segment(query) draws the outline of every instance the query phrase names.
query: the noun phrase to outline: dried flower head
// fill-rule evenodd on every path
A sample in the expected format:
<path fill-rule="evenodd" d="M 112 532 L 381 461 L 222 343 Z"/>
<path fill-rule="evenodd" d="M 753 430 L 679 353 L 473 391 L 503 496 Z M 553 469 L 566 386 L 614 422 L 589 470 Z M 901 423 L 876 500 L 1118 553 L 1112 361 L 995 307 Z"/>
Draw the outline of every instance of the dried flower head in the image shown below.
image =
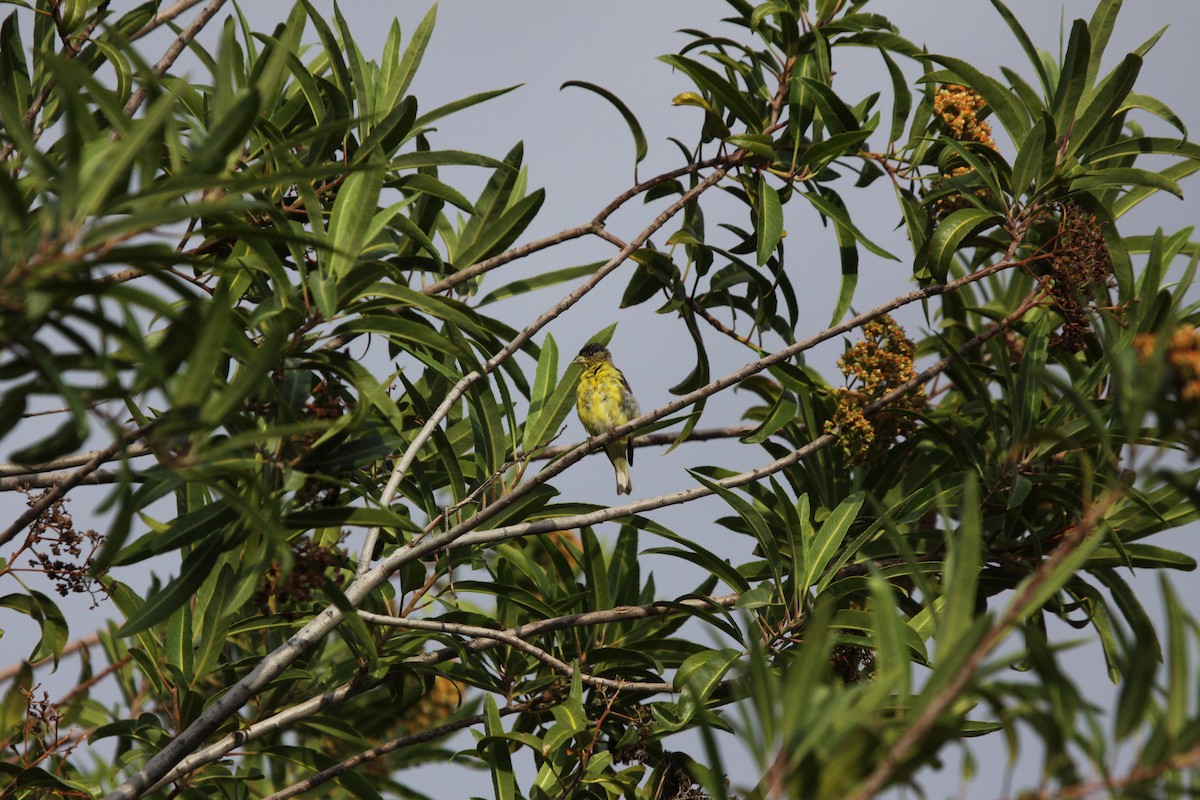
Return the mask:
<path fill-rule="evenodd" d="M 1092 331 L 1091 311 L 1094 307 L 1098 292 L 1106 286 L 1113 273 L 1113 267 L 1102 228 L 1093 215 L 1087 213 L 1071 202 L 1063 205 L 1058 234 L 1047 270 L 1047 280 L 1044 284 L 1057 310 L 1064 320 L 1061 332 L 1051 339 L 1050 345 L 1070 352 L 1080 352 L 1086 347 L 1086 338 Z"/>
<path fill-rule="evenodd" d="M 100 580 L 90 574 L 91 561 L 103 543 L 105 537 L 93 529 L 79 531 L 75 529 L 72 515 L 65 508 L 71 498 L 63 497 L 48 505 L 29 527 L 25 548 L 30 552 L 29 569 L 43 573 L 53 583 L 58 594 L 64 597 L 72 593 L 87 593 L 92 597 L 92 608 L 98 607 L 100 599 L 107 597 L 107 590 Z M 31 507 L 35 506 L 50 490 L 34 496 L 26 489 L 19 489 L 26 497 L 26 504 Z"/>

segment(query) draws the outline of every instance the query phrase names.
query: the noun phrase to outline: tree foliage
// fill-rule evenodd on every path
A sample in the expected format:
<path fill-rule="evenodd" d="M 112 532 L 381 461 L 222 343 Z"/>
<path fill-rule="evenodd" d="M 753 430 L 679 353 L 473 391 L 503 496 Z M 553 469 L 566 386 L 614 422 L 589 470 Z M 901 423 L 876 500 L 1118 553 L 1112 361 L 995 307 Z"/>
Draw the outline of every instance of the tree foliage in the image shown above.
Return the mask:
<path fill-rule="evenodd" d="M 436 127 L 503 88 L 428 108 L 409 93 L 435 21 L 433 11 L 406 37 L 393 22 L 381 53 L 362 53 L 341 11 L 328 18 L 303 1 L 270 33 L 212 0 L 182 27 L 150 3 L 120 15 L 106 3 L 41 0 L 0 25 L 0 433 L 11 451 L 2 486 L 29 494 L 29 510 L 5 526 L 1 607 L 37 622 L 42 636 L 9 673 L 0 709 L 0 797 L 169 797 L 412 796 L 405 769 L 449 756 L 446 734 L 468 728 L 475 737 L 455 761 L 490 769 L 496 797 L 868 797 L 906 782 L 971 736 L 1003 737 L 1015 754 L 1030 735 L 1045 748 L 1041 768 L 1022 787 L 1064 797 L 1099 789 L 1165 797 L 1193 794 L 1200 730 L 1192 668 L 1197 622 L 1164 582 L 1165 626 L 1152 624 L 1129 572 L 1196 567 L 1149 537 L 1197 518 L 1200 335 L 1189 289 L 1199 254 L 1191 232 L 1126 230 L 1124 213 L 1198 169 L 1200 153 L 1171 109 L 1134 87 L 1155 38 L 1105 71 L 1101 65 L 1121 3 L 1101 0 L 1090 20 L 1076 20 L 1060 57 L 1041 50 L 1001 0 L 992 2 L 1029 61 L 992 77 L 956 55 L 926 52 L 863 1 L 730 2 L 731 24 L 661 58 L 693 85 L 674 102 L 702 109 L 700 129 L 678 133 L 679 167 L 636 183 L 576 227 L 531 241 L 545 192 L 529 186 L 522 146 L 486 155 L 439 148 Z M 626 280 L 624 306 L 653 302 L 695 345 L 696 363 L 669 403 L 577 447 L 555 444 L 572 406 L 576 373 L 543 327 L 564 314 L 603 280 Z M 603 507 L 560 495 L 553 478 L 632 430 L 639 446 L 673 443 L 694 454 L 693 489 Z M 827 329 L 801 318 L 783 218 L 789 202 L 814 210 L 838 245 L 842 289 Z M 659 520 L 655 510 L 715 495 L 729 511 L 710 525 L 741 538 L 741 558 L 727 561 Z M 1055 619 L 1098 638 L 1119 699 L 1109 714 L 1089 699 Z M 850 315 L 863 252 L 911 265 L 913 289 L 870 311 Z M 506 282 L 505 265 L 586 236 L 611 242 L 612 257 Z M 90 591 L 119 621 L 78 642 L 81 625 L 24 576 L 30 559 L 65 592 Z M 876 225 L 851 217 L 846 197 L 889 186 L 912 252 L 888 253 Z M 847 98 L 833 76 L 846 47 L 876 54 L 884 92 Z M 105 530 L 79 531 L 62 503 L 82 483 L 107 487 Z M 638 559 L 650 551 L 707 575 L 685 594 L 664 594 Z M 77 687 L 59 700 L 38 692 L 37 669 L 67 669 L 66 652 L 85 651 Z M 705 464 L 705 442 L 726 436 L 759 456 L 745 473 Z M 847 336 L 841 377 L 821 375 L 803 360 L 815 344 Z M 718 376 L 707 353 L 715 336 L 744 346 L 747 366 Z M 629 127 L 640 163 L 648 146 L 634 112 L 603 86 L 568 81 L 609 101 Z M 715 419 L 706 399 L 738 387 L 754 398 L 742 419 Z M 611 213 L 644 200 L 643 227 L 628 242 L 604 227 Z M 518 331 L 494 315 L 515 298 L 546 305 Z M 732 770 L 718 731 L 734 732 L 755 759 L 755 771 Z M 170 24 L 175 43 L 153 64 L 138 42 Z M 904 331 L 889 313 L 924 303 L 929 330 Z M 153 570 L 154 589 L 141 596 L 120 580 L 136 569 Z M 463 166 L 487 176 L 477 194 L 454 187 Z M 208 74 L 187 79 L 173 65 L 186 48 Z M 1180 137 L 1146 135 L 1147 114 L 1178 128 Z M 1113 772 L 1118 745 L 1136 753 L 1124 772 Z"/>

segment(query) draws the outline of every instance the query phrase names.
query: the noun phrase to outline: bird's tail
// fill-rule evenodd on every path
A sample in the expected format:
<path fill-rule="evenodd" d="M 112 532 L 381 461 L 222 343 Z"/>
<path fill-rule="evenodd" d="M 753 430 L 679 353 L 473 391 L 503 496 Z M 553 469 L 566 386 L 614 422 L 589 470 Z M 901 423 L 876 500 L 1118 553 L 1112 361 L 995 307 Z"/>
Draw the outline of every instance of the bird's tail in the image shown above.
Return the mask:
<path fill-rule="evenodd" d="M 627 458 L 622 455 L 612 459 L 616 477 L 616 490 L 618 494 L 630 494 L 632 491 L 632 485 L 629 468 L 629 464 Z"/>

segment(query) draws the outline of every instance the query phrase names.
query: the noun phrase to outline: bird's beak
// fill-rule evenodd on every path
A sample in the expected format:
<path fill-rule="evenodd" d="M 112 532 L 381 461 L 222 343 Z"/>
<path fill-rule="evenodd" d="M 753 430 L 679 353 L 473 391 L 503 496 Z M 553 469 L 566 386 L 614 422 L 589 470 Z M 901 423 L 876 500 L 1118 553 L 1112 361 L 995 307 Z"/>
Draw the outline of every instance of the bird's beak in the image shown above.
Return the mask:
<path fill-rule="evenodd" d="M 583 366 L 584 362 L 583 357 L 578 355 L 572 360 L 571 364 Z"/>

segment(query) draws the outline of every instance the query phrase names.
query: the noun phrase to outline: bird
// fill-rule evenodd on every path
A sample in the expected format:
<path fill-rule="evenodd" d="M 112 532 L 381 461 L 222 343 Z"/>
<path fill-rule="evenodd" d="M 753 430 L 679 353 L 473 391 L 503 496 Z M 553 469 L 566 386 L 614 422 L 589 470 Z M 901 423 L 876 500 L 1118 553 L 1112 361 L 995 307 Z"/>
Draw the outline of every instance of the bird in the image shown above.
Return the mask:
<path fill-rule="evenodd" d="M 588 433 L 595 436 L 640 416 L 640 409 L 625 377 L 614 365 L 610 351 L 598 343 L 584 345 L 572 363 L 580 365 L 583 370 L 576 388 L 576 409 L 581 422 Z M 616 490 L 618 494 L 631 494 L 632 488 L 629 467 L 633 460 L 632 434 L 608 442 L 605 446 L 606 453 L 613 465 L 616 477 Z"/>

